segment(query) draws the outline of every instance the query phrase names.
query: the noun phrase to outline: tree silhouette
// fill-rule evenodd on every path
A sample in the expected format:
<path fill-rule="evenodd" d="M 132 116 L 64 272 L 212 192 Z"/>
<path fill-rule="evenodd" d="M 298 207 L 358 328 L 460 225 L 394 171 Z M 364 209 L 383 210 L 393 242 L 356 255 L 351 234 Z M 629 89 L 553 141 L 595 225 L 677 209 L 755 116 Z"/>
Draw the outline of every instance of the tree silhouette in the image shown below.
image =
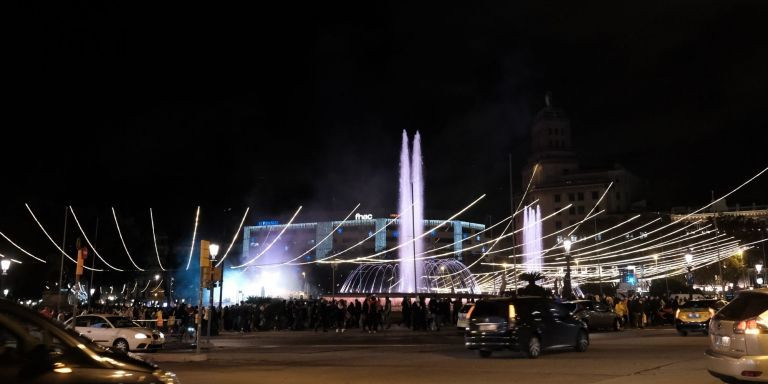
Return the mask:
<path fill-rule="evenodd" d="M 535 272 L 527 272 L 520 275 L 520 279 L 528 282 L 527 286 L 518 290 L 518 295 L 539 296 L 546 296 L 546 290 L 542 287 L 537 285 L 536 282 L 545 278 L 545 276 L 539 272 L 533 271 Z"/>

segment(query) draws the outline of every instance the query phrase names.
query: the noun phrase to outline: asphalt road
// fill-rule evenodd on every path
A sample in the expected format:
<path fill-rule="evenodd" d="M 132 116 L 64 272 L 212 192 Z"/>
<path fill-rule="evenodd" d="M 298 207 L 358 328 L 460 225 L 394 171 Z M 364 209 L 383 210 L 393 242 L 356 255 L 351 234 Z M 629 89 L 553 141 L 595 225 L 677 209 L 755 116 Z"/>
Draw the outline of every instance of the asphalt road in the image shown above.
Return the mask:
<path fill-rule="evenodd" d="M 559 351 L 546 352 L 539 359 L 531 360 L 512 352 L 495 353 L 491 358 L 483 359 L 463 348 L 463 338 L 453 331 L 429 332 L 415 332 L 404 330 L 393 330 L 372 334 L 351 330 L 345 333 L 296 331 L 269 332 L 241 335 L 228 335 L 214 338 L 212 342 L 216 347 L 208 353 L 209 361 L 190 363 L 161 363 L 161 367 L 176 372 L 183 384 L 270 383 L 399 383 L 441 383 L 602 383 L 649 383 L 703 384 L 720 382 L 708 374 L 704 366 L 703 354 L 708 342 L 708 338 L 697 335 L 680 338 L 671 327 L 651 329 L 592 333 L 590 347 L 587 352 Z"/>

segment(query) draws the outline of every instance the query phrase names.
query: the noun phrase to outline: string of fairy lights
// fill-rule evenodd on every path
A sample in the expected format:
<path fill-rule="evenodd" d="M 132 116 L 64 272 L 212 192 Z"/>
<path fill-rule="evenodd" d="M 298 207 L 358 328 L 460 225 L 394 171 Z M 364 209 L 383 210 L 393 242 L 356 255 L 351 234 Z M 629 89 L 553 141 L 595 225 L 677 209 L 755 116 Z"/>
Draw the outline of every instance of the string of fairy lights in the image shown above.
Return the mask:
<path fill-rule="evenodd" d="M 766 240 L 762 240 L 741 244 L 739 240 L 718 231 L 702 221 L 689 219 L 694 215 L 725 199 L 768 171 L 765 167 L 733 190 L 694 211 L 663 224 L 660 217 L 643 221 L 642 215 L 635 215 L 600 231 L 579 230 L 583 224 L 595 219 L 606 211 L 598 209 L 613 184 L 608 185 L 602 195 L 582 219 L 566 227 L 541 235 L 536 241 L 558 237 L 558 243 L 545 250 L 532 252 L 542 260 L 540 271 L 544 276 L 544 284 L 555 284 L 562 276 L 568 251 L 575 258 L 571 276 L 574 284 L 593 282 L 617 282 L 623 268 L 633 267 L 640 271 L 642 279 L 655 279 L 684 274 L 688 268 L 695 270 L 721 261 L 726 257 L 741 253 Z M 518 274 L 527 267 L 523 260 L 532 253 L 519 252 L 532 244 L 525 242 L 497 249 L 500 242 L 535 226 L 539 226 L 570 208 L 571 203 L 522 227 L 510 230 L 515 217 L 538 202 L 534 200 L 523 207 L 523 202 L 529 191 L 538 167 L 535 167 L 523 196 L 514 213 L 479 231 L 476 235 L 485 234 L 500 226 L 505 226 L 498 236 L 455 250 L 455 246 L 469 240 L 462 238 L 448 244 L 414 254 L 413 261 L 455 258 L 458 253 L 481 251 L 476 260 L 461 269 L 442 274 L 440 278 L 449 279 L 465 273 L 478 264 L 502 268 L 498 270 L 469 274 L 482 292 L 490 288 L 512 283 L 510 274 Z M 360 247 L 412 209 L 412 205 L 385 222 L 383 226 L 354 244 L 334 254 L 307 261 L 299 261 L 332 236 L 360 207 L 359 202 L 323 239 L 299 254 L 282 262 L 261 264 L 257 263 L 281 238 L 303 209 L 299 206 L 287 223 L 276 227 L 282 227 L 279 233 L 253 257 L 243 263 L 229 267 L 235 269 L 253 267 L 260 268 L 317 264 L 332 264 L 387 265 L 401 262 L 388 255 L 427 237 L 431 231 L 425 231 L 397 245 L 364 256 L 342 257 L 354 249 Z M 111 265 L 93 245 L 83 229 L 73 207 L 69 206 L 69 210 L 83 238 L 98 259 L 111 270 L 122 272 L 131 271 Z M 73 263 L 77 262 L 55 242 L 28 204 L 24 204 L 30 215 L 57 251 Z M 122 233 L 116 211 L 110 207 L 123 250 L 136 271 L 145 272 L 132 257 Z M 197 205 L 186 271 L 190 268 L 198 231 L 201 207 Z M 238 238 L 251 208 L 247 208 L 226 251 L 216 266 L 222 265 Z M 432 229 L 436 230 L 450 223 L 486 197 L 485 193 Z M 15 242 L 3 231 L 0 236 L 24 254 L 39 262 L 46 263 L 44 259 L 36 256 Z M 150 207 L 150 219 L 155 253 L 160 270 L 165 271 L 158 251 L 153 211 Z M 506 257 L 510 261 L 501 263 L 486 262 L 489 255 Z M 572 239 L 572 250 L 566 251 L 561 245 L 560 239 Z M 1 254 L 0 258 L 8 258 L 19 265 L 23 262 Z M 100 272 L 104 269 L 83 266 L 89 270 Z M 161 279 L 154 291 L 163 286 Z M 149 281 L 141 292 L 149 289 Z M 510 264 L 518 266 L 510 271 Z M 135 283 L 132 293 L 138 288 Z"/>

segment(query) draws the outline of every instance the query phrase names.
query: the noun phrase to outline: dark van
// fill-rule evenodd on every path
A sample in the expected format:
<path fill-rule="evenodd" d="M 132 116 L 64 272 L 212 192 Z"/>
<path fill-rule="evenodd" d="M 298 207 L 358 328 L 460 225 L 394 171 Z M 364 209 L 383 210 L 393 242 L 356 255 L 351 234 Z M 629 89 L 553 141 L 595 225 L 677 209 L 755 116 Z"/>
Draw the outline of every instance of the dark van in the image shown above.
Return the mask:
<path fill-rule="evenodd" d="M 471 350 L 477 350 L 481 357 L 489 357 L 493 351 L 506 350 L 522 351 L 530 358 L 537 358 L 542 350 L 568 347 L 580 352 L 586 351 L 589 345 L 589 334 L 586 325 L 575 318 L 565 306 L 551 299 L 540 297 L 520 297 L 512 298 L 491 299 L 478 301 L 468 316 L 469 322 L 465 336 L 465 346 Z"/>

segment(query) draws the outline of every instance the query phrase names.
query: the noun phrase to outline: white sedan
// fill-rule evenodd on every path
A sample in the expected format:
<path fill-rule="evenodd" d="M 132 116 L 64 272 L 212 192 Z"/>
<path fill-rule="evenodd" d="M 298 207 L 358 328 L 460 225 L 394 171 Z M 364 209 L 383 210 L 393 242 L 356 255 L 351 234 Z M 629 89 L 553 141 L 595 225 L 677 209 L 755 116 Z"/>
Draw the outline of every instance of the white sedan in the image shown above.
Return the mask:
<path fill-rule="evenodd" d="M 161 332 L 143 327 L 126 317 L 116 315 L 100 314 L 90 314 L 86 315 L 77 316 L 75 326 L 77 332 L 99 344 L 125 351 L 135 351 L 154 350 L 162 348 L 165 341 L 164 334 Z M 70 326 L 72 318 L 65 323 Z"/>

